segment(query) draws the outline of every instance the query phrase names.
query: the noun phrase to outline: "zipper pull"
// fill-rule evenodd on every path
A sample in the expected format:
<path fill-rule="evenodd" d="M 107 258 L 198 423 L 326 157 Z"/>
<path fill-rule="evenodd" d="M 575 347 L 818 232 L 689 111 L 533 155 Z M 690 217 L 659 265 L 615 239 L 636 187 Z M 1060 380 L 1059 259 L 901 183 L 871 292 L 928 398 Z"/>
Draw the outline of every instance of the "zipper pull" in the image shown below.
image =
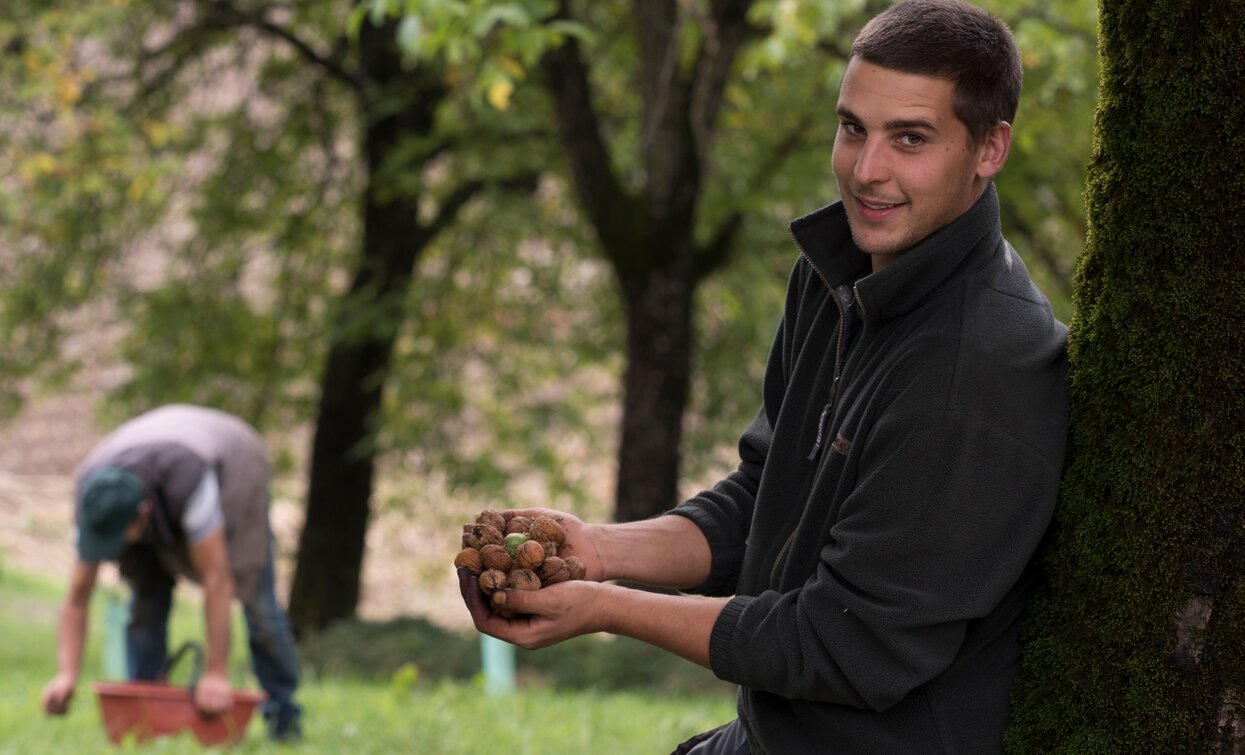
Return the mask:
<path fill-rule="evenodd" d="M 826 420 L 831 409 L 831 404 L 827 403 L 822 409 L 818 423 L 818 427 L 815 442 L 807 458 L 808 461 L 813 461 L 817 458 L 822 444 Z"/>

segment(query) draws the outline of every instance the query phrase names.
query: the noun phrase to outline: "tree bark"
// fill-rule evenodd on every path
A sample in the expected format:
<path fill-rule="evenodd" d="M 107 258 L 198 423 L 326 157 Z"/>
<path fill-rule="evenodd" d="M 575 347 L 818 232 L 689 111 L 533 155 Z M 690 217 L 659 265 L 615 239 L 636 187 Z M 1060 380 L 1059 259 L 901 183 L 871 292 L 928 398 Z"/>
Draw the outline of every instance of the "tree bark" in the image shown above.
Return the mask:
<path fill-rule="evenodd" d="M 684 256 L 668 267 L 653 267 L 623 275 L 622 284 L 626 306 L 627 335 L 618 478 L 615 502 L 615 520 L 632 521 L 647 518 L 668 509 L 677 503 L 683 416 L 688 399 L 692 337 L 692 295 L 695 284 Z"/>
<path fill-rule="evenodd" d="M 1071 337 L 1069 458 L 1045 564 L 1049 581 L 1030 611 L 1022 673 L 1016 688 L 1006 744 L 1012 752 L 1177 753 L 1241 753 L 1245 748 L 1245 404 L 1245 223 L 1239 200 L 1245 190 L 1245 105 L 1238 91 L 1245 74 L 1240 32 L 1245 26 L 1245 4 L 1176 0 L 1100 0 L 1102 81 L 1087 199 L 1090 238 L 1077 272 Z"/>
<path fill-rule="evenodd" d="M 369 175 L 364 199 L 362 255 L 351 286 L 340 307 L 338 325 L 333 334 L 323 379 L 311 456 L 306 514 L 289 601 L 289 616 L 296 633 L 325 628 L 334 621 L 354 616 L 359 602 L 375 465 L 375 437 L 394 344 L 401 324 L 402 304 L 408 292 L 418 257 L 435 234 L 435 229 L 419 224 L 418 197 L 394 191 L 380 181 L 380 170 L 404 138 L 431 132 L 435 107 L 444 94 L 434 74 L 403 71 L 392 29 L 363 24 L 360 34 L 362 65 L 361 117 L 365 125 L 362 148 Z M 386 92 L 392 94 L 396 84 L 403 85 L 406 105 L 395 112 L 380 109 Z"/>

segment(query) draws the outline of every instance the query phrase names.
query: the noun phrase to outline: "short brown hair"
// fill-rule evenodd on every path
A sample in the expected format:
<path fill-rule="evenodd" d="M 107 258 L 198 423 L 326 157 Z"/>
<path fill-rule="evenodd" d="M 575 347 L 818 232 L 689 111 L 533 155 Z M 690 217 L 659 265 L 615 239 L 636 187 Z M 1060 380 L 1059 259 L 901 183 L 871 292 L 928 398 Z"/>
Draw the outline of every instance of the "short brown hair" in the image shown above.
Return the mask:
<path fill-rule="evenodd" d="M 887 69 L 954 81 L 953 109 L 957 118 L 964 123 L 975 145 L 1000 121 L 1013 122 L 1018 105 L 1023 76 L 1020 56 L 1010 30 L 1004 22 L 986 11 L 961 0 L 904 0 L 873 18 L 857 36 L 851 49 L 851 55 Z"/>

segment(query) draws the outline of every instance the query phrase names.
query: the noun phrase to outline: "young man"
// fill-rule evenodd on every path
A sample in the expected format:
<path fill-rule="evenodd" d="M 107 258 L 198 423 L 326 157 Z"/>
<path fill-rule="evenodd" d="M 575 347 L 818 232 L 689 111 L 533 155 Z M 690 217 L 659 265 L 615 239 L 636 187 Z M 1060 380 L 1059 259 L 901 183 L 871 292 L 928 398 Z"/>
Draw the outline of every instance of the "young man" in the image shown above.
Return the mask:
<path fill-rule="evenodd" d="M 799 253 L 764 381 L 762 408 L 739 442 L 741 465 L 722 482 L 655 520 L 592 526 L 566 514 L 567 552 L 584 560 L 590 581 L 560 583 L 536 592 L 498 591 L 491 600 L 520 615 L 507 621 L 488 608 L 470 577 L 461 574 L 463 594 L 479 630 L 531 649 L 597 630 L 639 638 L 701 664 L 740 687 L 737 720 L 681 745 L 679 753 L 999 752 L 1019 653 L 1018 625 L 1029 582 L 1028 565 L 1052 515 L 1064 455 L 1066 332 L 1001 233 L 993 178 L 1006 163 L 1021 83 L 1020 59 L 1009 31 L 997 18 L 958 0 L 908 0 L 878 15 L 857 37 L 841 83 L 833 164 L 842 201 L 792 222 Z M 615 578 L 672 587 L 713 597 L 655 594 L 602 583 Z"/>
<path fill-rule="evenodd" d="M 271 534 L 268 517 L 270 465 L 260 436 L 242 420 L 220 411 L 187 405 L 171 405 L 148 412 L 120 426 L 94 448 L 76 471 L 77 560 L 59 618 L 57 675 L 43 688 L 43 707 L 49 714 L 65 714 L 77 683 L 85 639 L 88 610 L 100 562 L 119 561 L 120 572 L 133 591 L 126 641 L 129 678 L 156 679 L 167 660 L 167 625 L 176 577 L 185 576 L 203 587 L 206 636 L 203 673 L 195 688 L 195 705 L 207 715 L 222 713 L 233 704 L 228 675 L 231 608 L 234 597 L 242 603 L 247 624 L 253 669 L 268 697 L 262 709 L 273 739 L 297 739 L 301 733 L 301 709 L 293 700 L 300 673 L 289 623 L 275 596 Z"/>

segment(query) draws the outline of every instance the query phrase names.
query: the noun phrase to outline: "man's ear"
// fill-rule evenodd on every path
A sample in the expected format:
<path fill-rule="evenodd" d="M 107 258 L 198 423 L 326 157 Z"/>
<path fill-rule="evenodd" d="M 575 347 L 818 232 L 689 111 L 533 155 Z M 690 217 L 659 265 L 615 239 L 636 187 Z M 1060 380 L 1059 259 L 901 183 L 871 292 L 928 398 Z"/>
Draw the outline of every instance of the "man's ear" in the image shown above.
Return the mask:
<path fill-rule="evenodd" d="M 1012 132 L 1010 124 L 1004 121 L 1000 121 L 987 132 L 978 148 L 979 158 L 976 177 L 987 180 L 991 179 L 1001 171 L 1008 157 L 1012 138 Z"/>

